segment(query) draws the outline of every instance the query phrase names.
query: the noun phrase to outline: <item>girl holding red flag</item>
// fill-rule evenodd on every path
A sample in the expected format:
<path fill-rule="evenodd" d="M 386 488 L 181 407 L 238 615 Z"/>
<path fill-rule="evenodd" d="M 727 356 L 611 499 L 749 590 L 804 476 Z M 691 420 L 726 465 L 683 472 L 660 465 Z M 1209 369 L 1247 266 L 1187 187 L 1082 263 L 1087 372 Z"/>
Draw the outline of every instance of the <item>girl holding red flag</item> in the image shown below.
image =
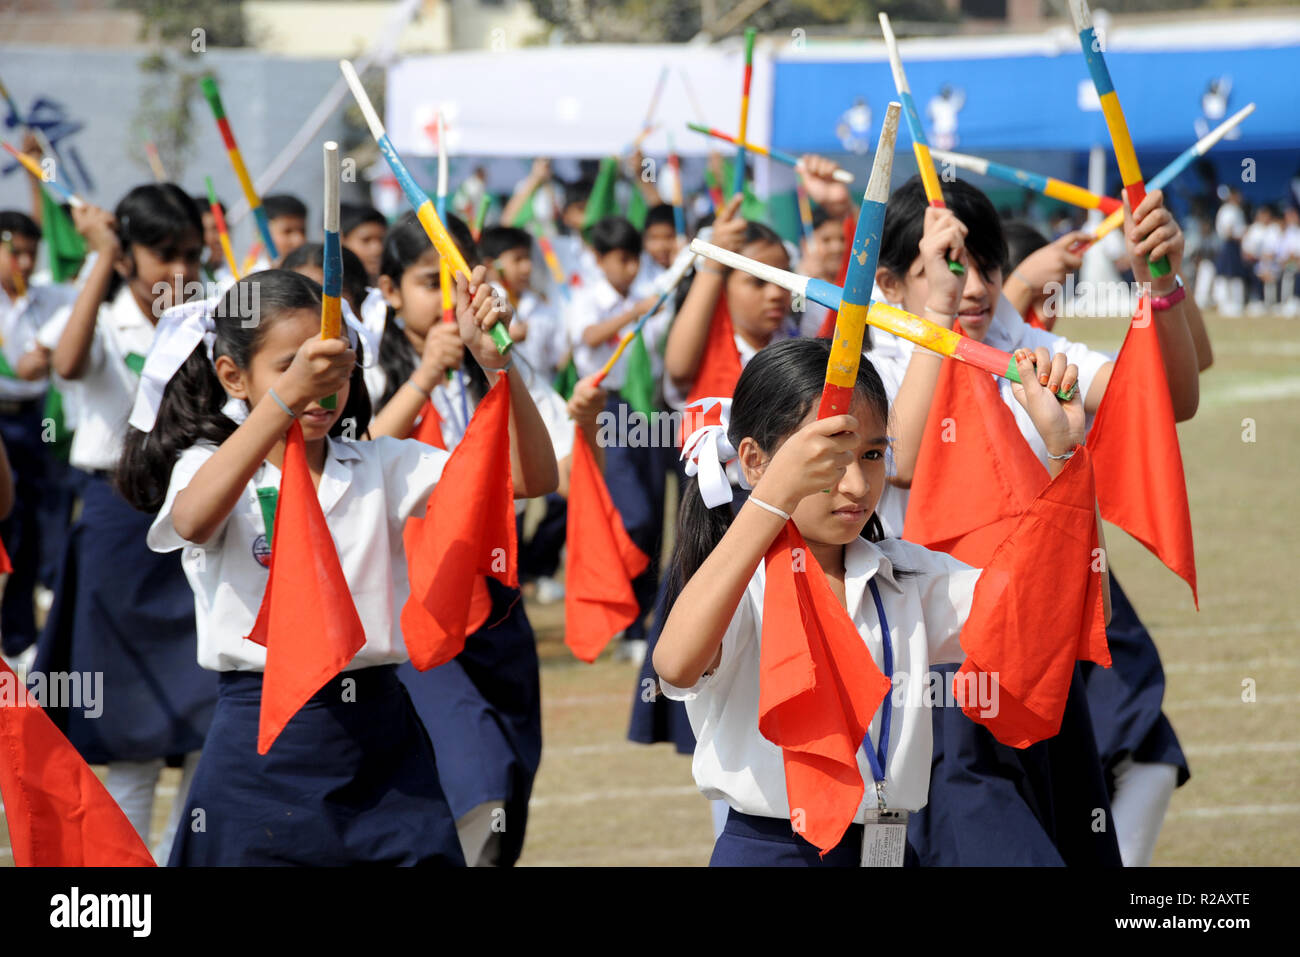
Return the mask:
<path fill-rule="evenodd" d="M 371 415 L 357 355 L 347 338 L 320 338 L 321 287 L 296 273 L 272 269 L 233 286 L 219 301 L 171 311 L 146 366 L 119 477 L 139 508 L 159 509 L 148 542 L 158 552 L 181 550 L 194 595 L 201 665 L 220 672 L 220 693 L 210 736 L 172 849 L 171 864 L 463 864 L 464 860 L 429 739 L 395 670 L 409 656 L 397 615 L 410 590 L 402 537 L 404 522 L 427 502 L 450 456 L 418 441 L 347 441 Z M 555 469 L 547 435 L 516 372 L 510 372 L 509 465 L 519 494 L 540 494 L 554 487 Z M 311 684 L 267 742 L 267 707 L 282 708 L 286 686 L 270 681 L 276 649 L 293 646 L 292 628 L 267 633 L 262 616 L 297 599 L 326 607 L 289 607 L 290 618 L 316 631 L 291 666 Z M 502 317 L 480 270 L 457 284 L 457 319 L 462 339 L 485 369 L 505 366 L 486 331 Z M 347 621 L 343 653 L 322 663 L 319 648 Z M 271 605 L 280 549 L 313 567 L 287 568 Z M 336 395 L 332 410 L 320 400 Z"/>
<path fill-rule="evenodd" d="M 950 709 L 935 710 L 936 757 L 929 809 L 912 820 L 911 837 L 926 864 L 977 864 L 1147 864 L 1172 790 L 1188 778 L 1185 760 L 1169 722 L 1160 711 L 1164 679 L 1155 647 L 1114 578 L 1110 585 L 1115 615 L 1108 629 L 1116 667 L 1106 670 L 1083 664 L 1060 735 L 1024 752 L 1014 752 Z M 961 181 L 943 184 L 948 209 L 928 207 L 917 177 L 898 189 L 888 203 L 875 296 L 999 348 L 1060 352 L 1077 364 L 1089 430 L 1116 367 L 1112 357 L 1025 322 L 1001 289 L 1009 251 L 997 213 L 983 193 Z M 978 563 L 997 540 L 997 533 L 954 535 L 949 517 L 963 509 L 937 489 L 956 482 L 985 508 L 1004 495 L 1008 480 L 1032 489 L 1050 460 L 1031 422 L 1011 396 L 1011 383 L 996 379 L 994 396 L 1010 413 L 980 413 L 986 425 L 1004 428 L 1006 461 L 997 469 L 957 462 L 963 443 L 939 434 L 945 421 L 963 427 L 953 408 L 958 379 L 978 386 L 974 374 L 889 335 L 877 335 L 872 353 L 893 397 L 899 436 L 894 471 L 882 510 L 890 530 Z M 1154 190 L 1126 223 L 1125 234 L 1140 282 L 1152 282 L 1145 261 L 1168 255 L 1176 268 L 1165 284 L 1153 283 L 1154 315 L 1174 418 L 1189 419 L 1197 405 L 1198 348 L 1175 279 L 1183 235 Z M 963 280 L 941 267 L 944 255 L 964 257 L 969 267 Z M 1094 828 L 1090 816 L 1100 806 L 1114 809 L 1113 827 Z M 922 484 L 949 507 L 936 510 L 934 498 L 916 502 Z M 1044 253 L 1067 258 L 1065 251 L 1050 246 Z"/>
<path fill-rule="evenodd" d="M 665 695 L 685 702 L 698 741 L 692 770 L 703 794 L 731 807 L 711 860 L 714 865 L 858 866 L 889 814 L 917 811 L 926 803 L 930 761 L 930 719 L 917 693 L 933 663 L 962 660 L 966 639 L 959 641 L 982 573 L 948 556 L 884 535 L 874 509 L 884 485 L 889 411 L 883 384 L 869 361 L 861 362 L 851 414 L 816 418 L 830 350 L 827 340 L 793 339 L 762 350 L 740 376 L 729 421 L 692 437 L 691 445 L 718 467 L 735 457 L 752 492 L 734 515 L 727 495 L 707 492 L 694 480 L 685 487 L 672 568 L 667 620 L 653 657 Z M 1047 388 L 1036 383 L 1027 353 L 1018 362 L 1027 384 L 1016 391 L 1055 456 L 1053 474 L 1071 471 L 1070 482 L 1092 497 L 1086 454 L 1068 464 L 1084 432 L 1081 402 L 1059 403 L 1050 391 L 1074 384 L 1077 369 L 1055 361 Z M 1102 613 L 1099 585 L 1092 603 L 1076 607 L 1080 622 Z M 1070 663 L 1078 641 L 1077 627 L 1066 635 Z M 897 843 L 893 863 L 903 863 L 902 842 Z"/>

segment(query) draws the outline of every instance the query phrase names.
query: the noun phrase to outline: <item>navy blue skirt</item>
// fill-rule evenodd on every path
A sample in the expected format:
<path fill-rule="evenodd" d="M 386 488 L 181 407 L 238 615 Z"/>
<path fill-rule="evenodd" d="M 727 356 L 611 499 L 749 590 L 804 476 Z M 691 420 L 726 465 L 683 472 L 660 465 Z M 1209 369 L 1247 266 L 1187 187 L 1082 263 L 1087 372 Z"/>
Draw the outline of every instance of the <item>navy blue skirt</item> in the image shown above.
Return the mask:
<path fill-rule="evenodd" d="M 220 692 L 209 740 L 198 763 L 169 862 L 170 866 L 337 866 L 361 864 L 462 866 L 464 861 L 452 816 L 441 788 L 432 746 L 392 665 L 348 671 L 327 683 L 290 721 L 264 757 L 256 752 L 263 675 L 259 672 L 225 672 L 220 675 Z"/>
<path fill-rule="evenodd" d="M 851 824 L 839 844 L 821 857 L 818 849 L 793 831 L 789 820 L 747 815 L 730 808 L 723 833 L 717 838 L 709 867 L 752 867 L 775 866 L 798 867 L 860 867 L 863 825 Z M 917 866 L 918 861 L 909 839 L 904 858 L 904 866 Z"/>
<path fill-rule="evenodd" d="M 485 626 L 468 637 L 464 651 L 450 662 L 422 673 L 407 662 L 398 667 L 398 676 L 410 693 L 415 709 L 433 743 L 440 778 L 455 820 L 487 802 L 504 802 L 505 818 L 497 863 L 512 865 L 522 853 L 531 788 L 542 756 L 539 666 L 535 637 L 518 591 L 487 579 L 493 605 Z"/>
<path fill-rule="evenodd" d="M 194 597 L 182 569 L 180 552 L 157 554 L 146 546 L 146 533 L 154 518 L 136 510 L 122 499 L 103 476 L 88 476 L 84 486 L 82 515 L 69 534 L 54 603 L 39 642 L 34 672 L 102 673 L 102 714 L 92 718 L 84 708 L 51 708 L 50 714 L 89 764 L 174 756 L 202 748 L 217 696 L 217 675 L 198 667 Z"/>
<path fill-rule="evenodd" d="M 14 404 L 18 411 L 0 416 L 0 430 L 13 477 L 14 495 L 13 507 L 8 517 L 0 522 L 0 536 L 13 567 L 0 599 L 0 649 L 6 655 L 15 656 L 36 642 L 37 636 L 34 602 L 34 589 L 39 579 L 42 561 L 42 497 L 50 479 L 48 464 L 52 459 L 48 444 L 41 442 L 43 399 L 38 398 Z"/>
<path fill-rule="evenodd" d="M 1082 675 L 1076 665 L 1059 734 L 1022 750 L 1005 746 L 956 707 L 933 707 L 934 741 L 928 805 L 910 818 L 908 839 L 923 866 L 1121 866 L 1105 776 L 1097 753 Z M 958 665 L 934 666 L 935 672 L 955 672 Z"/>
<path fill-rule="evenodd" d="M 1187 761 L 1172 726 L 1162 710 L 1165 679 L 1159 655 L 1153 640 L 1112 573 L 1110 577 L 1112 616 L 1106 631 L 1112 659 L 1112 668 L 1106 669 L 1085 661 L 1080 665 L 1085 682 L 1090 715 L 1100 757 L 1113 790 L 1113 773 L 1117 764 L 1127 756 L 1141 763 L 1167 763 L 1178 767 L 1178 787 L 1191 777 Z"/>

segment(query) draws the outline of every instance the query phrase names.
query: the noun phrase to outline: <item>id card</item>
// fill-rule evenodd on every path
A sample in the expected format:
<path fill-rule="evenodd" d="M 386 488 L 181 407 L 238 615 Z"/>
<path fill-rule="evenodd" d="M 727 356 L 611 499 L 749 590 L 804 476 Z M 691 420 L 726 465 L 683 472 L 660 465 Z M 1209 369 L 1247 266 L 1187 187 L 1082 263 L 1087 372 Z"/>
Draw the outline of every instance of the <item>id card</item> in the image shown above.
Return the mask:
<path fill-rule="evenodd" d="M 908 817 L 907 810 L 868 810 L 864 830 L 860 866 L 867 867 L 903 867 L 905 853 Z"/>

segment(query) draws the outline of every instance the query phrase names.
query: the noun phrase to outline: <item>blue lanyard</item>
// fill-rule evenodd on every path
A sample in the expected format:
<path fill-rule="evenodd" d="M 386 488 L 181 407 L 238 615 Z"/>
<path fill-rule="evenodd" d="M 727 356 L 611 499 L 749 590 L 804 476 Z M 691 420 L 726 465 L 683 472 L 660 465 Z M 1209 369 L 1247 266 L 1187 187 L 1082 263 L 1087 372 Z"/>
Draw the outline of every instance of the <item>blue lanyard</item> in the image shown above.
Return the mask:
<path fill-rule="evenodd" d="M 889 626 L 881 597 L 874 577 L 868 582 L 875 604 L 881 628 L 884 666 L 883 673 L 890 683 L 890 688 L 881 704 L 881 716 L 879 742 L 876 750 L 871 747 L 869 728 L 864 737 L 863 745 L 874 780 L 877 786 L 877 794 L 881 794 L 885 775 L 892 710 L 893 653 Z"/>

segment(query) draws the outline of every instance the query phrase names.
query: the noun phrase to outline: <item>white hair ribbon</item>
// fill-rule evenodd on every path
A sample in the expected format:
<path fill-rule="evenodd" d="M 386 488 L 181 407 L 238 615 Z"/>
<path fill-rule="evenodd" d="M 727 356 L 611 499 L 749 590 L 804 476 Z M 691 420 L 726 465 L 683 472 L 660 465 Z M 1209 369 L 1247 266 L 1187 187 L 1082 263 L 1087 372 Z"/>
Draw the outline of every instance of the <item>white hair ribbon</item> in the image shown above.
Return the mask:
<path fill-rule="evenodd" d="M 704 424 L 692 432 L 683 443 L 681 458 L 686 461 L 685 470 L 687 476 L 696 476 L 703 501 L 707 507 L 714 508 L 731 502 L 733 498 L 731 483 L 726 473 L 726 464 L 737 458 L 737 451 L 728 440 L 731 398 L 703 398 L 686 406 L 687 411 L 698 408 L 700 417 L 708 417 L 711 410 L 717 406 L 717 422 Z M 740 476 L 741 485 L 745 486 L 743 472 Z"/>
<path fill-rule="evenodd" d="M 141 370 L 140 381 L 129 424 L 140 431 L 148 432 L 153 429 L 164 392 L 168 383 L 201 342 L 206 344 L 210 359 L 215 335 L 214 312 L 220 299 L 215 298 L 188 302 L 165 310 L 159 318 L 152 345 Z"/>
<path fill-rule="evenodd" d="M 153 342 L 141 372 L 140 381 L 129 423 L 133 427 L 145 433 L 153 430 L 166 386 L 201 341 L 206 345 L 209 361 L 213 358 L 216 328 L 214 318 L 223 298 L 190 301 L 164 310 L 158 321 Z M 346 300 L 341 300 L 341 310 L 351 345 L 355 350 L 359 342 L 364 343 L 364 366 L 374 365 L 378 355 L 378 337 L 363 326 L 352 311 Z"/>

